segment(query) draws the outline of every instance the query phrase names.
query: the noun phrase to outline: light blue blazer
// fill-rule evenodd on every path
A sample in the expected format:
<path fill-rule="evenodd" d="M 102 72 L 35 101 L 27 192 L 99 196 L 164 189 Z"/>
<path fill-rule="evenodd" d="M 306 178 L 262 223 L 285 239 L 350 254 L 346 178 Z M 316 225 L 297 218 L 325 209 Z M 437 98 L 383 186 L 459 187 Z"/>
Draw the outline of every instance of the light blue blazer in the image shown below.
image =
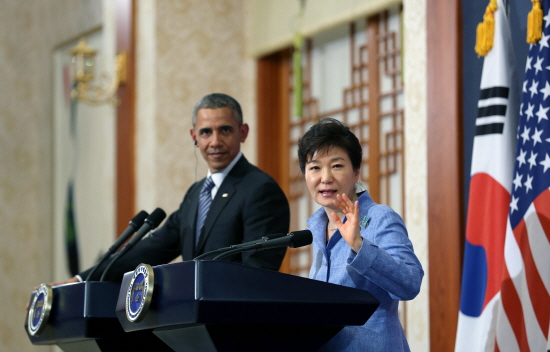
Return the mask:
<path fill-rule="evenodd" d="M 363 326 L 349 326 L 342 329 L 322 350 L 338 352 L 373 351 L 387 352 L 410 351 L 404 332 L 398 317 L 398 300 L 411 300 L 418 294 L 424 273 L 421 264 L 415 255 L 402 218 L 388 206 L 374 203 L 367 191 L 358 198 L 361 224 L 360 231 L 363 241 L 361 249 L 356 254 L 337 231 L 326 243 L 326 228 L 328 220 L 324 207 L 320 209 L 306 222 L 313 235 L 313 260 L 309 278 L 317 280 L 365 290 L 369 292 L 380 301 L 380 306 Z"/>

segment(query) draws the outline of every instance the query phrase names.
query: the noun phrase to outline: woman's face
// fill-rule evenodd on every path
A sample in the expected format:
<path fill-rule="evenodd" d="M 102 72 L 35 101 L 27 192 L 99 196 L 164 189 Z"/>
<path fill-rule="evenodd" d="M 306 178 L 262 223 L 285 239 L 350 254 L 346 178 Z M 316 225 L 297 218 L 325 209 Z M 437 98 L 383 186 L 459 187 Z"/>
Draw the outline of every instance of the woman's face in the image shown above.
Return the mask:
<path fill-rule="evenodd" d="M 306 162 L 305 171 L 305 180 L 312 197 L 316 202 L 322 206 L 338 210 L 340 209 L 332 203 L 336 198 L 336 194 L 347 194 L 350 200 L 354 201 L 357 197 L 355 193 L 354 186 L 359 177 L 359 170 L 353 170 L 352 164 L 346 151 L 339 147 L 333 147 L 326 151 L 319 151 L 314 154 L 311 159 Z"/>

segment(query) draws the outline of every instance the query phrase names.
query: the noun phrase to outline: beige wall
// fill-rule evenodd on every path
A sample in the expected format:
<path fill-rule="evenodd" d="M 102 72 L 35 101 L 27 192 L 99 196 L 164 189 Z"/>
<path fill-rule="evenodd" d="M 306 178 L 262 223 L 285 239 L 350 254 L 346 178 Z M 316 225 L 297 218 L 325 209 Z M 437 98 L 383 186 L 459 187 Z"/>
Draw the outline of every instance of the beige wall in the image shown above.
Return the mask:
<path fill-rule="evenodd" d="M 1 277 L 4 284 L 0 296 L 0 351 L 44 351 L 50 348 L 32 346 L 26 337 L 23 327 L 25 313 L 24 308 L 33 286 L 53 280 L 52 261 L 52 187 L 53 179 L 52 77 L 51 68 L 54 49 L 83 33 L 97 28 L 102 22 L 102 2 L 95 0 L 57 0 L 53 1 L 29 0 L 22 1 L 0 0 L 0 65 L 3 77 L 0 81 L 0 156 L 3 166 L 0 170 L 0 221 L 2 225 L 2 245 L 0 249 Z M 138 90 L 139 102 L 137 150 L 138 164 L 138 208 L 153 209 L 158 206 L 170 211 L 176 209 L 185 191 L 195 178 L 201 178 L 206 172 L 203 161 L 192 145 L 189 135 L 191 111 L 194 103 L 203 95 L 214 91 L 225 92 L 235 97 L 242 103 L 245 116 L 254 131 L 254 69 L 253 59 L 245 57 L 244 43 L 246 23 L 243 0 L 222 2 L 213 1 L 140 1 L 138 17 L 143 19 L 138 31 L 145 36 L 138 38 L 140 86 Z M 243 150 L 250 160 L 256 160 L 253 131 Z"/>
<path fill-rule="evenodd" d="M 429 351 L 429 294 L 428 290 L 429 284 L 428 257 L 427 178 L 427 87 L 426 76 L 427 72 L 426 9 L 426 0 L 403 0 L 404 14 L 404 70 L 405 102 L 405 195 L 406 221 L 408 232 L 415 249 L 416 254 L 423 266 L 425 274 L 419 295 L 413 300 L 407 303 L 406 318 L 407 338 L 412 351 Z"/>
<path fill-rule="evenodd" d="M 138 59 L 137 160 L 137 208 L 151 210 L 158 206 L 170 212 L 177 208 L 185 192 L 192 183 L 206 175 L 206 165 L 199 152 L 192 143 L 189 133 L 193 106 L 204 95 L 214 92 L 221 92 L 231 95 L 241 103 L 245 121 L 251 125 L 251 134 L 243 147 L 243 152 L 253 163 L 256 158 L 255 145 L 254 66 L 253 59 L 245 55 L 244 45 L 246 20 L 243 1 L 163 1 L 153 2 L 146 0 L 138 3 L 139 14 L 137 43 Z"/>
<path fill-rule="evenodd" d="M 194 103 L 205 94 L 216 91 L 230 94 L 241 102 L 246 120 L 251 126 L 251 135 L 242 149 L 251 162 L 256 162 L 255 79 L 254 57 L 289 43 L 292 31 L 283 31 L 285 23 L 280 15 L 287 5 L 298 10 L 297 0 L 235 0 L 231 1 L 205 0 L 158 1 L 138 0 L 137 77 L 137 209 L 151 210 L 158 206 L 170 212 L 177 207 L 184 193 L 192 182 L 206 174 L 205 165 L 189 136 L 191 110 Z M 2 225 L 0 253 L 0 277 L 4 283 L 0 296 L 0 351 L 46 351 L 47 347 L 34 347 L 28 341 L 23 328 L 24 310 L 31 288 L 52 278 L 52 144 L 52 53 L 55 48 L 77 35 L 100 25 L 102 15 L 101 2 L 96 0 L 0 0 L 0 151 L 0 221 Z M 415 91 L 413 96 L 407 96 L 407 159 L 415 168 L 407 171 L 408 226 L 416 249 L 427 270 L 425 203 L 425 152 L 425 46 L 417 39 L 425 36 L 425 2 L 421 0 L 405 0 L 405 20 L 407 27 L 416 26 L 405 37 L 407 50 L 405 69 L 406 92 Z M 313 32 L 358 11 L 370 11 L 393 0 L 353 0 L 339 1 L 341 11 L 337 11 L 335 0 L 317 0 L 314 19 L 326 19 L 305 25 L 306 31 Z M 428 351 L 427 296 L 425 291 L 408 306 L 410 322 L 407 332 L 414 351 Z"/>
<path fill-rule="evenodd" d="M 401 3 L 401 0 L 305 0 L 297 0 L 246 0 L 249 4 L 251 23 L 251 36 L 247 44 L 247 51 L 254 56 L 261 56 L 283 48 L 291 44 L 295 32 L 299 31 L 305 36 L 311 36 L 329 28 L 334 27 L 366 15 L 376 13 L 393 5 Z M 303 2 L 304 8 L 300 7 Z"/>
<path fill-rule="evenodd" d="M 74 35 L 98 26 L 101 20 L 101 2 L 95 1 L 52 0 L 48 1 L 22 1 L 0 0 L 0 123 L 0 219 L 1 226 L 0 265 L 0 279 L 2 283 L 0 293 L 0 351 L 43 351 L 49 348 L 33 347 L 28 341 L 23 328 L 26 304 L 32 287 L 52 277 L 52 190 L 52 78 L 51 70 L 54 47 L 72 39 Z"/>

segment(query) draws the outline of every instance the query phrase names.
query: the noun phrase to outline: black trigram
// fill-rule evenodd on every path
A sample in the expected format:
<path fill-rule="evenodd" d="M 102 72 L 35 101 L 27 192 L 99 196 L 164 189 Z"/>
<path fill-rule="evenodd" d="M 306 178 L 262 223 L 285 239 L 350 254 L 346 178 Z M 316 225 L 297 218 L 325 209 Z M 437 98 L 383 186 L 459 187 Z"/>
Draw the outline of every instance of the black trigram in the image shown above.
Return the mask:
<path fill-rule="evenodd" d="M 480 97 L 478 104 L 478 117 L 476 120 L 476 130 L 475 135 L 502 134 L 505 120 L 508 101 L 509 91 L 509 87 L 492 87 L 481 90 Z"/>

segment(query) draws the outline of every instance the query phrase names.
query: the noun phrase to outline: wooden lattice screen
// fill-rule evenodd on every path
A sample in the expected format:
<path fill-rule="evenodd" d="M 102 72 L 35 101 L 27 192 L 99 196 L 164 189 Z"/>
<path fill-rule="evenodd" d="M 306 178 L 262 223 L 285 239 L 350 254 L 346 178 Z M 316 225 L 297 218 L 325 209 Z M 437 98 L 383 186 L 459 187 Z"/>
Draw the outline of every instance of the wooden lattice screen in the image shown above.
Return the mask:
<path fill-rule="evenodd" d="M 403 170 L 404 165 L 403 144 L 403 91 L 401 57 L 401 18 L 402 10 L 398 7 L 347 25 L 347 37 L 342 40 L 349 48 L 349 62 L 343 63 L 335 62 L 332 56 L 330 65 L 349 65 L 349 83 L 335 91 L 327 94 L 338 94 L 342 97 L 340 107 L 324 110 L 320 107 L 323 97 L 314 96 L 315 79 L 323 79 L 314 75 L 313 68 L 315 64 L 316 37 L 307 39 L 303 65 L 303 118 L 292 116 L 288 125 L 289 147 L 289 177 L 288 194 L 291 207 L 291 229 L 301 229 L 306 227 L 306 220 L 319 206 L 312 201 L 299 167 L 297 156 L 297 146 L 298 140 L 312 124 L 324 117 L 333 117 L 346 123 L 358 137 L 363 147 L 363 160 L 361 180 L 375 201 L 392 207 L 404 217 L 404 193 Z M 307 277 L 312 258 L 309 246 L 302 249 L 290 249 L 285 260 L 289 273 Z M 288 64 L 288 82 L 292 83 L 292 65 Z M 292 95 L 293 87 L 289 86 L 288 95 Z M 322 48 L 323 53 L 331 48 Z"/>

